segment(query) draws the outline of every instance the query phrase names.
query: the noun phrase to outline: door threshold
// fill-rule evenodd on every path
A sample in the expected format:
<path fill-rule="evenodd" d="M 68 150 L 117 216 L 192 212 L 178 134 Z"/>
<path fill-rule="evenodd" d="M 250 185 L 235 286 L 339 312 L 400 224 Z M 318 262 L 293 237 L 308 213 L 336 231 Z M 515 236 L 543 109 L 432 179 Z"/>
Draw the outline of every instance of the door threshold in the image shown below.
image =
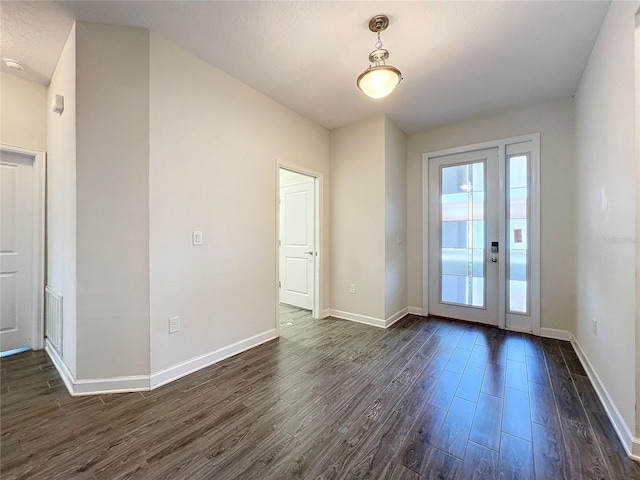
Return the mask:
<path fill-rule="evenodd" d="M 29 351 L 33 350 L 32 349 L 32 347 L 28 346 L 27 347 L 23 347 L 2 352 L 0 352 L 0 358 L 2 358 L 13 355 Z"/>

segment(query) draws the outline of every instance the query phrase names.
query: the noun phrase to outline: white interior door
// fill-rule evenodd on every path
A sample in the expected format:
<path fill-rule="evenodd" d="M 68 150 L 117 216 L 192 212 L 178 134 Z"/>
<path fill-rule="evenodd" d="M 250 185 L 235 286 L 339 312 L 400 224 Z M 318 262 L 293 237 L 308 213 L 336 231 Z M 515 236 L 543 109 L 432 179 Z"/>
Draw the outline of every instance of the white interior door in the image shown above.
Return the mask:
<path fill-rule="evenodd" d="M 498 147 L 429 159 L 429 314 L 471 321 L 498 326 L 499 318 L 499 251 L 501 243 L 499 237 L 499 211 Z"/>
<path fill-rule="evenodd" d="M 34 323 L 36 293 L 34 289 L 34 244 L 35 240 L 34 223 L 35 208 L 34 199 L 37 178 L 34 165 L 34 157 L 10 152 L 2 151 L 0 155 L 0 350 L 5 351 L 34 345 L 33 327 Z"/>
<path fill-rule="evenodd" d="M 294 175 L 300 178 L 293 178 L 297 183 L 283 185 L 281 173 L 280 205 L 280 302 L 312 310 L 314 302 L 314 264 L 316 260 L 315 237 L 315 178 L 284 170 L 280 170 L 290 179 Z"/>

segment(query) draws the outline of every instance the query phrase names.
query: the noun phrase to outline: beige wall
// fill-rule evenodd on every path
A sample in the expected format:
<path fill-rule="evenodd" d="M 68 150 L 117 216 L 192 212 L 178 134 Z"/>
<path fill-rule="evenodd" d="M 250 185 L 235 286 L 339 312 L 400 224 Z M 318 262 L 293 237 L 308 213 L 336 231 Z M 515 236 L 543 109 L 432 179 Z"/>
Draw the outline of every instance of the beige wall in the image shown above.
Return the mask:
<path fill-rule="evenodd" d="M 422 308 L 422 153 L 537 132 L 541 133 L 541 327 L 572 331 L 575 318 L 575 199 L 576 193 L 573 115 L 574 111 L 573 100 L 569 99 L 482 117 L 408 136 L 407 157 L 408 209 L 408 250 L 409 306 Z"/>
<path fill-rule="evenodd" d="M 77 84 L 77 185 L 77 379 L 105 378 L 149 374 L 149 44 L 149 30 L 78 22 L 77 27 Z"/>
<path fill-rule="evenodd" d="M 576 95 L 577 182 L 580 187 L 577 208 L 577 266 L 574 275 L 577 279 L 577 319 L 575 334 L 589 361 L 609 393 L 630 429 L 636 426 L 635 370 L 639 368 L 636 362 L 634 335 L 635 329 L 635 214 L 637 207 L 635 194 L 634 107 L 634 17 L 639 2 L 612 2 L 597 39 Z M 592 332 L 591 323 L 594 318 L 598 321 L 597 336 Z"/>
<path fill-rule="evenodd" d="M 636 152 L 636 161 L 635 165 L 636 169 L 635 198 L 636 206 L 640 205 L 640 7 L 636 13 L 635 46 L 635 81 L 636 97 L 635 116 L 636 140 L 635 144 Z M 640 208 L 636 207 L 635 219 L 636 221 L 635 249 L 636 281 L 635 291 L 636 309 L 636 338 L 635 342 L 636 358 L 636 406 L 640 401 Z M 640 415 L 636 414 L 635 437 L 640 436 Z"/>
<path fill-rule="evenodd" d="M 276 324 L 276 192 L 277 159 L 325 174 L 323 247 L 325 279 L 329 279 L 328 251 L 329 225 L 329 136 L 327 131 L 160 37 L 152 33 L 150 63 L 150 222 L 151 372 L 155 373 L 179 363 L 274 329 Z M 168 317 L 181 316 L 181 332 L 168 335 Z M 203 231 L 203 247 L 191 247 L 191 233 L 194 229 Z M 330 304 L 325 283 L 324 309 Z"/>
<path fill-rule="evenodd" d="M 45 152 L 47 140 L 46 112 L 47 98 L 47 87 L 4 72 L 0 72 L 0 144 L 16 146 Z"/>
<path fill-rule="evenodd" d="M 63 95 L 65 103 L 64 111 L 61 116 L 47 109 L 47 199 L 46 203 L 47 241 L 46 249 L 47 267 L 47 285 L 63 296 L 63 361 L 73 375 L 77 375 L 76 360 L 76 123 L 76 31 L 74 26 L 71 31 L 54 72 L 47 93 L 46 105 L 51 105 L 55 94 Z"/>
<path fill-rule="evenodd" d="M 385 318 L 385 246 L 384 227 L 385 217 L 385 117 L 381 115 L 348 126 L 333 130 L 330 134 L 332 187 L 331 191 L 332 217 L 331 260 L 331 307 L 335 310 L 368 317 L 380 320 Z M 351 294 L 349 288 L 350 284 L 356 284 L 356 294 Z"/>
<path fill-rule="evenodd" d="M 385 320 L 407 307 L 407 258 L 406 241 L 407 219 L 406 213 L 407 201 L 406 187 L 407 183 L 406 154 L 406 136 L 392 121 L 385 117 L 385 265 Z"/>

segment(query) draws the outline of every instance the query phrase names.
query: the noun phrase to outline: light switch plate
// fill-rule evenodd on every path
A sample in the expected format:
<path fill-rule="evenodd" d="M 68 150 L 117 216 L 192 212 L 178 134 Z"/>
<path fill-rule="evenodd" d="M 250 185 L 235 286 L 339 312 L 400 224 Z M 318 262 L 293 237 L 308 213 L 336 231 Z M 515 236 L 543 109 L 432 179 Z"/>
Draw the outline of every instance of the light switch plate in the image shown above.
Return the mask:
<path fill-rule="evenodd" d="M 192 234 L 192 242 L 193 246 L 202 246 L 203 244 L 203 235 L 202 231 L 193 231 Z"/>

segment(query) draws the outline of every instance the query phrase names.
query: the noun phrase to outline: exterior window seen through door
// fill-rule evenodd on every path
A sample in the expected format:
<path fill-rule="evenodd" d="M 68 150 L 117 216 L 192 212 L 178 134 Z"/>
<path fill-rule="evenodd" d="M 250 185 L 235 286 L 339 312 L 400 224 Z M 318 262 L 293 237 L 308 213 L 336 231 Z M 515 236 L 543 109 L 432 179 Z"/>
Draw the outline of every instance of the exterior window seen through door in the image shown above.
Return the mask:
<path fill-rule="evenodd" d="M 478 307 L 484 307 L 485 302 L 484 285 L 485 229 L 484 176 L 484 161 L 459 165 L 442 167 L 441 176 L 441 232 L 442 238 L 441 259 L 442 263 L 441 302 Z"/>
<path fill-rule="evenodd" d="M 508 313 L 528 314 L 529 294 L 529 273 L 527 268 L 529 261 L 529 189 L 528 185 L 529 173 L 529 154 L 519 154 L 507 157 L 507 230 L 508 260 L 507 265 L 508 287 Z"/>

